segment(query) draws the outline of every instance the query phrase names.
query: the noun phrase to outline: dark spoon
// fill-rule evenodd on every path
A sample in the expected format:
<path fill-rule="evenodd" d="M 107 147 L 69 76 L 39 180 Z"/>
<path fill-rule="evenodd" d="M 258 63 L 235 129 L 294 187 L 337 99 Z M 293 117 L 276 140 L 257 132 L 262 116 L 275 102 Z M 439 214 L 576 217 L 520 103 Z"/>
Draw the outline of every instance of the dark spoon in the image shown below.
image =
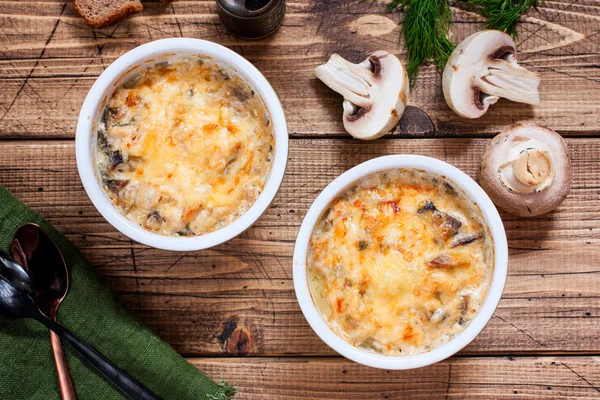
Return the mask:
<path fill-rule="evenodd" d="M 34 290 L 29 277 L 26 272 L 18 262 L 0 252 L 0 276 L 4 277 L 7 281 L 11 282 L 16 289 L 21 291 L 30 296 L 34 295 Z"/>
<path fill-rule="evenodd" d="M 67 294 L 69 283 L 69 279 L 67 267 L 60 251 L 51 238 L 42 228 L 35 224 L 30 223 L 21 226 L 16 232 L 11 247 L 11 252 L 13 257 L 25 270 L 31 278 L 36 297 L 36 303 L 41 313 L 56 322 L 57 309 Z M 59 338 L 54 332 L 50 331 L 51 342 L 62 400 L 76 400 L 77 398 L 61 343 Z"/>
<path fill-rule="evenodd" d="M 7 255 L 0 253 L 0 315 L 11 318 L 32 318 L 37 320 L 53 331 L 73 348 L 79 356 L 95 368 L 128 398 L 134 400 L 155 400 L 160 399 L 148 389 L 127 374 L 60 325 L 41 313 L 36 305 L 33 284 L 30 278 L 19 264 Z"/>

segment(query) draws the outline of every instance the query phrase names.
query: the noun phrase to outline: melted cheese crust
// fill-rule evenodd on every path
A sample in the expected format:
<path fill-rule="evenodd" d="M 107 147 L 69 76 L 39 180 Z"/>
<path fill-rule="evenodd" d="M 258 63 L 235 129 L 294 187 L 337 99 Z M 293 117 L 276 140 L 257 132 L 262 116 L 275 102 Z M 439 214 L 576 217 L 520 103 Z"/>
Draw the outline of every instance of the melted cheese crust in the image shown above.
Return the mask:
<path fill-rule="evenodd" d="M 223 69 L 208 58 L 189 56 L 169 62 L 158 63 L 120 86 L 113 94 L 98 125 L 98 143 L 96 157 L 100 177 L 111 200 L 126 217 L 148 230 L 163 235 L 198 235 L 217 230 L 231 223 L 252 206 L 263 189 L 272 167 L 274 136 L 268 112 L 262 100 L 249 85 L 232 71 Z"/>
<path fill-rule="evenodd" d="M 441 177 L 416 170 L 389 170 L 366 178 L 335 199 L 316 225 L 311 237 L 307 262 L 310 292 L 317 307 L 334 332 L 352 344 L 387 355 L 409 355 L 425 352 L 446 342 L 466 327 L 482 305 L 490 284 L 493 267 L 491 237 L 478 207 Z"/>

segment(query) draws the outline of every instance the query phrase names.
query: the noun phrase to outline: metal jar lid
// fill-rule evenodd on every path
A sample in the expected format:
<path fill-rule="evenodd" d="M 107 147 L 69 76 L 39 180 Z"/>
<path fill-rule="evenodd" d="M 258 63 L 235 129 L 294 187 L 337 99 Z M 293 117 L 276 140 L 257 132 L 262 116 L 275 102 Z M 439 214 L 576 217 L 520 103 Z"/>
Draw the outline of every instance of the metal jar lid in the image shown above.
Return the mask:
<path fill-rule="evenodd" d="M 216 0 L 218 13 L 224 25 L 233 33 L 243 38 L 248 38 L 255 39 L 264 37 L 269 35 L 278 29 L 283 20 L 285 11 L 285 0 Z"/>

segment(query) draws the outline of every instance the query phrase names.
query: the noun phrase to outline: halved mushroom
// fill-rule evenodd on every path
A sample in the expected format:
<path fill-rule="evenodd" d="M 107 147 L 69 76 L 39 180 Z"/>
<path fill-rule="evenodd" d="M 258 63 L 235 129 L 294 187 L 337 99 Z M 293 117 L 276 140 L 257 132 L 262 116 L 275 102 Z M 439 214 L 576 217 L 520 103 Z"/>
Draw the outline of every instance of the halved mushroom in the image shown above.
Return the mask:
<path fill-rule="evenodd" d="M 479 118 L 486 112 L 489 106 L 497 102 L 500 97 L 517 102 L 535 105 L 539 103 L 538 87 L 541 79 L 536 73 L 530 72 L 517 64 L 516 53 L 516 45 L 512 38 L 504 32 L 493 30 L 485 30 L 471 35 L 459 44 L 450 56 L 443 73 L 443 91 L 448 106 L 460 116 L 468 118 Z"/>
<path fill-rule="evenodd" d="M 566 145 L 562 137 L 555 131 L 537 124 L 530 123 L 513 125 L 505 132 L 496 136 L 491 142 L 483 157 L 480 174 L 480 183 L 495 204 L 509 212 L 521 216 L 534 216 L 544 214 L 558 207 L 569 193 L 571 186 L 571 162 Z"/>
<path fill-rule="evenodd" d="M 317 67 L 314 72 L 316 77 L 332 89 L 344 97 L 343 108 L 343 121 L 346 131 L 354 137 L 360 139 L 369 140 L 378 138 L 390 132 L 398 122 L 405 109 L 409 92 L 409 83 L 405 69 L 397 57 L 385 51 L 377 51 L 370 54 L 368 58 L 359 64 L 350 63 L 337 54 L 332 55 L 327 63 Z"/>

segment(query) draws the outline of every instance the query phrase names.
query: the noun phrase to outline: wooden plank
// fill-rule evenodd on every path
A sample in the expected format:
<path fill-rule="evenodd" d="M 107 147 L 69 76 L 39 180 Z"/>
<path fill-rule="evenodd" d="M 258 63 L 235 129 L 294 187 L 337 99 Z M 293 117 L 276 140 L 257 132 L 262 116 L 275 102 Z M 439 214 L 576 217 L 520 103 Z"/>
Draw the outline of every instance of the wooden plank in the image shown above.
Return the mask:
<path fill-rule="evenodd" d="M 254 227 L 229 243 L 201 252 L 175 253 L 156 250 L 134 243 L 116 231 L 96 212 L 83 189 L 76 170 L 73 141 L 0 141 L 0 182 L 30 206 L 42 213 L 77 245 L 127 304 L 180 353 L 193 356 L 223 354 L 286 355 L 333 355 L 332 351 L 313 333 L 300 312 L 293 290 L 291 259 L 295 237 L 303 216 L 315 197 L 336 176 L 360 162 L 386 154 L 417 153 L 444 159 L 475 177 L 487 139 L 396 139 L 367 142 L 334 139 L 320 140 L 292 139 L 286 178 L 274 203 Z M 563 205 L 554 214 L 528 219 L 502 214 L 509 239 L 510 253 L 509 276 L 503 299 L 493 319 L 479 337 L 462 354 L 554 353 L 559 352 L 587 353 L 600 351 L 600 268 L 600 217 L 600 184 L 598 180 L 600 139 L 567 139 L 573 161 L 573 190 Z"/>
<path fill-rule="evenodd" d="M 292 135 L 345 135 L 341 121 L 341 98 L 311 76 L 314 67 L 326 61 L 331 53 L 336 52 L 358 63 L 369 51 L 380 49 L 391 51 L 405 60 L 404 46 L 400 38 L 401 12 L 387 12 L 383 1 L 373 4 L 351 0 L 338 2 L 307 0 L 288 1 L 286 19 L 281 29 L 269 38 L 257 41 L 243 41 L 228 33 L 219 21 L 214 0 L 172 2 L 168 4 L 145 2 L 144 13 L 106 28 L 92 29 L 75 13 L 72 2 L 52 1 L 2 1 L 0 15 L 0 115 L 0 136 L 5 137 L 51 137 L 70 138 L 74 136 L 78 111 L 87 92 L 99 74 L 120 55 L 141 44 L 157 39 L 179 36 L 207 39 L 223 44 L 249 59 L 265 74 L 280 95 Z M 534 119 L 567 135 L 594 135 L 600 132 L 600 39 L 600 0 L 547 1 L 536 11 L 532 11 L 522 23 L 519 50 L 522 65 L 542 75 L 541 104 L 535 108 L 503 100 L 482 118 L 474 121 L 460 118 L 447 107 L 441 93 L 439 74 L 433 66 L 423 68 L 418 83 L 410 97 L 411 104 L 424 110 L 431 118 L 409 119 L 395 131 L 423 135 L 493 135 L 513 122 Z M 454 8 L 452 39 L 458 41 L 483 27 L 483 19 L 475 14 Z"/>
<path fill-rule="evenodd" d="M 513 399 L 597 399 L 600 394 L 600 357 L 510 357 L 506 358 L 453 358 L 428 367 L 406 371 L 387 371 L 364 367 L 341 358 L 299 358 L 191 359 L 192 363 L 214 379 L 223 379 L 232 384 L 239 390 L 236 399 L 285 399 L 296 400 L 307 399 L 382 400 L 416 399 L 431 400 L 454 399 L 493 399 L 509 397 Z"/>

